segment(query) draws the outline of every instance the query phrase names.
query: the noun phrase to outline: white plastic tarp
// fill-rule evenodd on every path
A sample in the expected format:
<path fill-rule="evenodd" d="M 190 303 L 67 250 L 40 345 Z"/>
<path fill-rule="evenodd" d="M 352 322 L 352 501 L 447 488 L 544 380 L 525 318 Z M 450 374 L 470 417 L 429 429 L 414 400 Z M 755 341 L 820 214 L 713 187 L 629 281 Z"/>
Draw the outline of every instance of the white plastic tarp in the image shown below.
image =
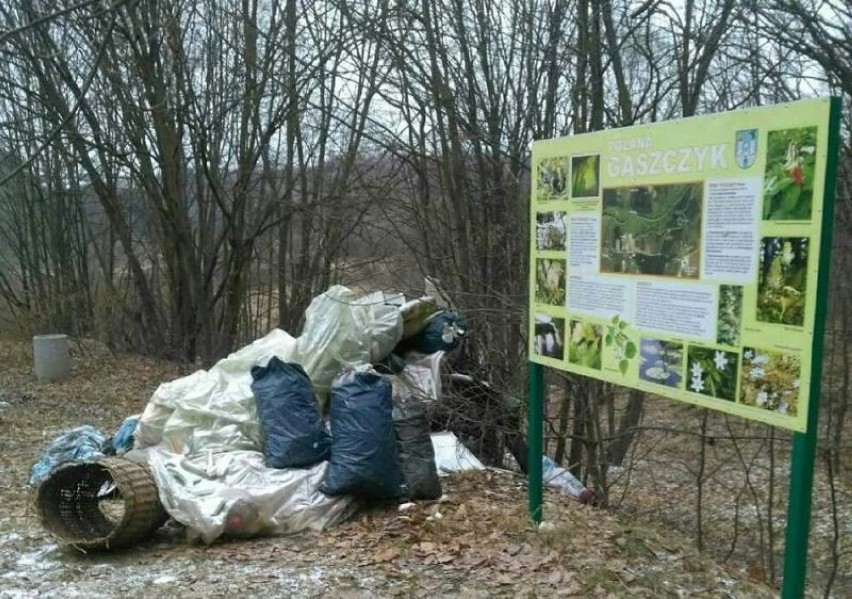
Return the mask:
<path fill-rule="evenodd" d="M 216 363 L 209 371 L 202 370 L 159 386 L 149 401 L 134 434 L 135 447 L 143 449 L 157 445 L 165 439 L 173 451 L 193 453 L 209 450 L 242 449 L 261 449 L 260 426 L 251 387 L 251 366 L 265 365 L 273 355 L 285 361 L 292 360 L 297 341 L 282 329 L 275 330 Z"/>
<path fill-rule="evenodd" d="M 319 492 L 318 487 L 324 476 L 329 462 L 322 462 L 308 469 L 272 469 L 265 467 L 263 454 L 255 451 L 233 451 L 189 457 L 177 455 L 164 448 L 155 448 L 148 451 L 148 458 L 166 511 L 177 521 L 187 526 L 189 535 L 210 544 L 221 535 L 243 537 L 297 533 L 306 530 L 320 530 L 344 520 L 357 508 L 356 500 L 350 496 L 331 497 Z"/>

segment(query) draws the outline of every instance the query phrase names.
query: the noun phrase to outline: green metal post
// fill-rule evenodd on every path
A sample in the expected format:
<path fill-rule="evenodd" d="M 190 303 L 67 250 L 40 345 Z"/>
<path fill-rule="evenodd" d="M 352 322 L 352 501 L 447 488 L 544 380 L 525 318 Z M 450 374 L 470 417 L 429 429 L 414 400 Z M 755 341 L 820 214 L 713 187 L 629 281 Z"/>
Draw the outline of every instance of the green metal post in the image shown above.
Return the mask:
<path fill-rule="evenodd" d="M 782 594 L 782 599 L 799 599 L 805 595 L 809 531 L 811 516 L 813 479 L 818 433 L 818 417 L 823 356 L 823 339 L 828 299 L 834 213 L 834 196 L 836 181 L 841 103 L 840 98 L 831 98 L 828 137 L 828 144 L 821 233 L 819 273 L 816 292 L 816 307 L 811 364 L 811 376 L 808 409 L 807 429 L 805 433 L 794 433 L 793 437 L 789 494 Z"/>
<path fill-rule="evenodd" d="M 531 518 L 537 523 L 542 522 L 542 472 L 544 404 L 543 397 L 543 366 L 529 361 L 528 372 L 528 385 L 529 389 L 528 410 L 528 449 L 529 453 L 527 462 L 528 470 L 528 505 Z"/>

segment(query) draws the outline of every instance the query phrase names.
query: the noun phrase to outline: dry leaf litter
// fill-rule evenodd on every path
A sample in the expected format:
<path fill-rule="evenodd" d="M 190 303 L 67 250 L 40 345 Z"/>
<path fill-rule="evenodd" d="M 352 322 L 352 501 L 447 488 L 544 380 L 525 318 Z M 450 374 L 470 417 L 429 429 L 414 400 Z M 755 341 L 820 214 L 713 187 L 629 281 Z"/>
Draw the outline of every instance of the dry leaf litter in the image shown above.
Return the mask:
<path fill-rule="evenodd" d="M 690 541 L 660 527 L 640 525 L 613 512 L 601 512 L 546 490 L 545 500 L 546 524 L 537 530 L 526 515 L 526 482 L 516 473 L 490 470 L 457 474 L 445 479 L 445 495 L 440 501 L 418 503 L 405 509 L 375 508 L 325 532 L 200 546 L 186 543 L 182 528 L 170 522 L 147 541 L 123 552 L 87 554 L 58 546 L 40 526 L 29 503 L 28 472 L 43 446 L 65 429 L 85 423 L 113 432 L 127 415 L 140 412 L 157 385 L 185 373 L 176 365 L 132 356 L 114 355 L 97 343 L 81 342 L 72 346 L 73 378 L 63 383 L 39 384 L 33 381 L 30 344 L 0 341 L 0 515 L 0 598 L 46 597 L 128 598 L 133 597 L 347 597 L 774 597 L 776 592 L 696 552 Z"/>

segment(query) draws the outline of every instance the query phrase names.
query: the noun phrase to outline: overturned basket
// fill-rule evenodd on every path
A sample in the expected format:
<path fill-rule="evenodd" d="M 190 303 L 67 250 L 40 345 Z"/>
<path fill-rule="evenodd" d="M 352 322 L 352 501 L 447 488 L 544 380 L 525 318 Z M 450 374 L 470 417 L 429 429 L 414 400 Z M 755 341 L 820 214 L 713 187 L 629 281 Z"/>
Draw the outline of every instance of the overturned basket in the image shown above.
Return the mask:
<path fill-rule="evenodd" d="M 54 470 L 38 489 L 35 500 L 38 514 L 43 526 L 62 542 L 83 549 L 114 548 L 131 544 L 148 536 L 166 521 L 167 515 L 159 499 L 156 484 L 147 466 L 121 458 L 105 458 L 99 460 L 68 464 Z"/>

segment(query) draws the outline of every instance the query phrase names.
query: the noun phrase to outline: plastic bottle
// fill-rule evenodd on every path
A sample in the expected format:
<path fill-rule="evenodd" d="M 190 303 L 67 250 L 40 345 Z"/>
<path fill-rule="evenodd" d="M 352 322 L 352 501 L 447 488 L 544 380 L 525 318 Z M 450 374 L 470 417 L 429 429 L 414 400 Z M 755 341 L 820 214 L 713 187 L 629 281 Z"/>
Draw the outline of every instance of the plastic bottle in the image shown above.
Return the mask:
<path fill-rule="evenodd" d="M 542 458 L 542 478 L 544 483 L 561 491 L 566 494 L 578 499 L 583 503 L 589 503 L 594 496 L 594 491 L 585 487 L 571 472 L 559 466 L 551 459 L 545 455 Z"/>

